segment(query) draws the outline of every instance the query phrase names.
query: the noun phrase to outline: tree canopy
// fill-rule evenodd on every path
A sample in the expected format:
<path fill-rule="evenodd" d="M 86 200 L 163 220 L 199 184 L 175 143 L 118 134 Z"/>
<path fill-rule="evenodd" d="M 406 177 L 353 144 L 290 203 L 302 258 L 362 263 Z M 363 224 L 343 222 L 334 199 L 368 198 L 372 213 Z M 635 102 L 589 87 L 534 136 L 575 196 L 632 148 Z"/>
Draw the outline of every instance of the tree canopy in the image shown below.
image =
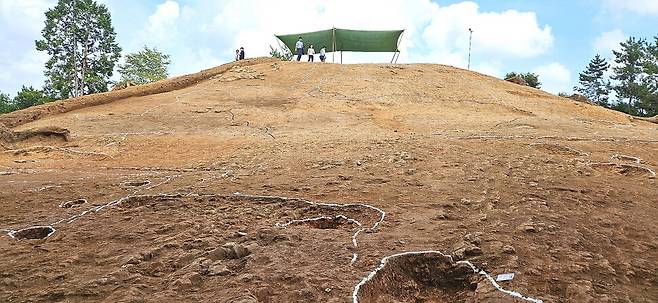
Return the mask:
<path fill-rule="evenodd" d="M 30 87 L 23 86 L 22 88 L 13 99 L 13 105 L 16 110 L 21 109 L 27 108 L 33 106 L 43 104 L 52 101 L 52 99 L 45 95 L 42 90 L 36 89 L 30 86 Z"/>
<path fill-rule="evenodd" d="M 589 99 L 597 104 L 604 106 L 608 104 L 609 95 L 611 90 L 611 86 L 610 81 L 604 78 L 604 74 L 610 67 L 609 63 L 598 54 L 590 61 L 585 71 L 584 71 L 579 74 L 579 86 L 573 88 L 577 91 Z"/>
<path fill-rule="evenodd" d="M 0 92 L 0 113 L 7 113 L 13 111 L 13 105 L 12 103 L 9 95 L 4 93 Z"/>
<path fill-rule="evenodd" d="M 618 103 L 611 105 L 612 108 L 632 114 L 643 116 L 652 116 L 658 114 L 658 37 L 654 37 L 653 43 L 643 39 L 639 39 L 631 37 L 620 44 L 620 49 L 613 51 L 615 58 L 615 65 L 612 69 L 613 73 L 611 79 L 615 80 L 613 88 L 618 99 Z"/>
<path fill-rule="evenodd" d="M 120 65 L 118 70 L 121 76 L 120 82 L 122 83 L 131 82 L 138 85 L 149 83 L 168 78 L 168 67 L 171 62 L 170 60 L 170 56 L 163 53 L 154 48 L 151 49 L 145 46 L 144 48 L 138 52 L 129 54 L 125 56 L 125 63 Z"/>
<path fill-rule="evenodd" d="M 45 25 L 42 31 L 43 39 L 35 42 L 37 50 L 46 52 L 50 57 L 46 64 L 44 73 L 47 79 L 45 85 L 46 93 L 54 97 L 63 99 L 87 94 L 107 91 L 107 86 L 115 65 L 120 56 L 121 49 L 116 41 L 116 34 L 113 27 L 110 14 L 106 6 L 93 0 L 59 0 L 56 6 L 45 13 L 46 17 Z"/>
<path fill-rule="evenodd" d="M 513 78 L 514 77 L 518 77 L 522 78 L 526 82 L 528 86 L 535 88 L 541 88 L 541 83 L 539 80 L 539 76 L 531 72 L 525 73 L 510 72 L 505 75 L 505 79 Z"/>

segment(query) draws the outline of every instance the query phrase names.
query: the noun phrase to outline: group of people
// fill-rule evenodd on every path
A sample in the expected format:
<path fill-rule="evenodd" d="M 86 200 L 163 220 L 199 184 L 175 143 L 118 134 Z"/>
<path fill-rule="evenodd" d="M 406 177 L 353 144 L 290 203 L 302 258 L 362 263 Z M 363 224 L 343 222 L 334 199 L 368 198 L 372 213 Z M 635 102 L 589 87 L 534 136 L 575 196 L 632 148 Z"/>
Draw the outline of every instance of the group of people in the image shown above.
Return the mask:
<path fill-rule="evenodd" d="M 297 61 L 300 61 L 304 52 L 304 44 L 301 35 L 295 45 L 297 58 Z M 314 60 L 315 50 L 313 44 L 310 44 L 310 45 L 307 50 L 308 61 L 306 62 L 314 62 Z M 319 58 L 321 62 L 325 62 L 326 58 L 326 46 L 322 46 L 321 50 L 320 48 Z"/>
<path fill-rule="evenodd" d="M 244 47 L 240 47 L 240 48 L 235 50 L 235 60 L 237 61 L 246 59 L 245 58 L 245 54 Z"/>
<path fill-rule="evenodd" d="M 301 35 L 295 45 L 297 58 L 296 61 L 300 61 L 303 55 L 304 51 L 304 43 Z M 245 52 L 244 47 L 239 47 L 241 48 L 235 50 L 235 61 L 244 60 L 245 58 Z M 307 50 L 308 62 L 314 62 L 315 48 L 311 43 Z M 322 46 L 319 53 L 319 58 L 321 62 L 325 62 L 326 58 L 326 46 Z"/>

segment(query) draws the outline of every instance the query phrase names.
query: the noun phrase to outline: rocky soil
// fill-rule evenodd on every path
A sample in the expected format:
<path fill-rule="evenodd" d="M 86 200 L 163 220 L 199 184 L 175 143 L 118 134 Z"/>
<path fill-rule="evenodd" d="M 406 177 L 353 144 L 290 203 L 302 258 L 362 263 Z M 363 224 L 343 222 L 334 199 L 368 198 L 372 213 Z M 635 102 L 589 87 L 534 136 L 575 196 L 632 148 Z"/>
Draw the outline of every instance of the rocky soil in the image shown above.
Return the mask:
<path fill-rule="evenodd" d="M 49 104 L 0 117 L 5 125 L 0 155 L 0 302 L 606 302 L 658 302 L 658 179 L 658 125 L 600 108 L 468 71 L 440 65 L 348 65 L 281 62 L 259 59 L 226 65 L 194 75 L 95 96 Z M 513 280 L 491 283 L 497 274 L 514 273 Z"/>

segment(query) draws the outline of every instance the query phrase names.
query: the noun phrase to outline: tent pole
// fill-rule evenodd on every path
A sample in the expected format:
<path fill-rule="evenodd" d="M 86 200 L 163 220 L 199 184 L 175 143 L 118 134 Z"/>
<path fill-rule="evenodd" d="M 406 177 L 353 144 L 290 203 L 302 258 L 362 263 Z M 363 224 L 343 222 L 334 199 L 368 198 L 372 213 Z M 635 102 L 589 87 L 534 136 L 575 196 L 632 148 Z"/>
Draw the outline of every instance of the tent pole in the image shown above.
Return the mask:
<path fill-rule="evenodd" d="M 400 55 L 399 46 L 402 39 L 403 33 L 404 35 L 404 30 L 403 30 L 398 39 L 396 48 L 397 58 L 395 58 L 395 53 L 394 55 L 395 61 L 394 61 L 397 65 L 397 59 L 399 59 L 399 53 Z"/>
<path fill-rule="evenodd" d="M 332 29 L 332 63 L 335 63 L 335 55 L 336 47 L 335 30 L 336 30 L 334 26 Z"/>
<path fill-rule="evenodd" d="M 340 54 L 341 64 L 343 64 L 343 53 L 342 49 Z"/>

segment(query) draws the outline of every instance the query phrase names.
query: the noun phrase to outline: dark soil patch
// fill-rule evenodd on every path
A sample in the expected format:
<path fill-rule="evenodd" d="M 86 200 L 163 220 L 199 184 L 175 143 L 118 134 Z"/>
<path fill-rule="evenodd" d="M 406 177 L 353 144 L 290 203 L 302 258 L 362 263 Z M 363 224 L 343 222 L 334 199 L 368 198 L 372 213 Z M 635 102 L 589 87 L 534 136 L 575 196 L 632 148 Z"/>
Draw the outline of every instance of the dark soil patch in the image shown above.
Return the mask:
<path fill-rule="evenodd" d="M 34 226 L 36 227 L 31 227 L 23 229 L 17 231 L 13 231 L 9 234 L 14 238 L 20 240 L 25 240 L 43 239 L 49 236 L 56 231 L 52 226 Z"/>
<path fill-rule="evenodd" d="M 451 258 L 437 253 L 429 252 L 424 253 L 401 255 L 389 258 L 384 267 L 375 273 L 371 279 L 362 284 L 357 295 L 360 303 L 367 303 L 378 302 L 382 303 L 391 302 L 451 302 L 471 302 L 474 297 L 479 277 L 468 264 L 453 262 Z"/>

